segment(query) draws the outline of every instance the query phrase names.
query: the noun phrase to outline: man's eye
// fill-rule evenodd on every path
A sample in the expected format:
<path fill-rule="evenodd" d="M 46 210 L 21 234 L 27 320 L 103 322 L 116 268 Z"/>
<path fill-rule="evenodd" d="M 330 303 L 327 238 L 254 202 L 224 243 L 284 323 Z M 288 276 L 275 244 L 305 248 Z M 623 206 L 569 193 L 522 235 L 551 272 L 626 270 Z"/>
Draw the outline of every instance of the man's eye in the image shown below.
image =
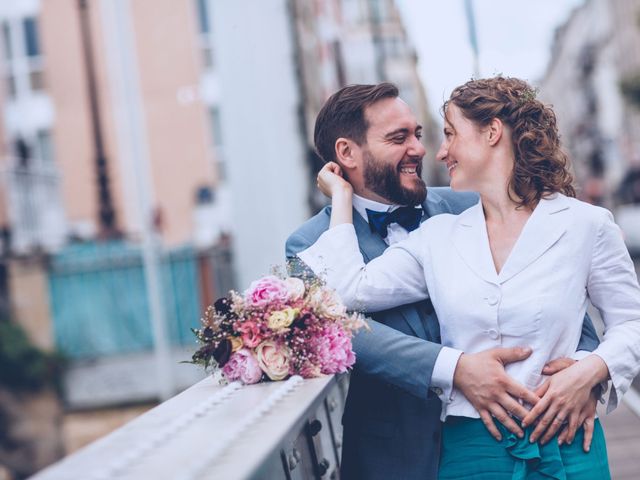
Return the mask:
<path fill-rule="evenodd" d="M 415 136 L 419 141 L 423 136 L 422 132 L 417 132 L 415 135 Z"/>
<path fill-rule="evenodd" d="M 405 141 L 406 137 L 402 136 L 403 137 L 395 137 L 391 140 L 395 143 L 401 144 L 402 143 Z"/>

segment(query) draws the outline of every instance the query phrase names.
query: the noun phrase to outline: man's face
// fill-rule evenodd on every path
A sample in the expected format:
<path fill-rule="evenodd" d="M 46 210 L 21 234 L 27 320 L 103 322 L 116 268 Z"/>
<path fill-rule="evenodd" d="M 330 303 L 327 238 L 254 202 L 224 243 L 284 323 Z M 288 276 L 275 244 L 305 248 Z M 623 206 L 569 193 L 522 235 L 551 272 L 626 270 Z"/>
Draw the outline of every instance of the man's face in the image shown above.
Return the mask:
<path fill-rule="evenodd" d="M 407 104 L 398 98 L 388 98 L 375 103 L 365 110 L 365 117 L 369 126 L 365 143 L 361 148 L 364 191 L 358 193 L 375 200 L 402 205 L 414 205 L 422 203 L 426 196 L 426 183 L 421 179 L 422 161 L 426 151 L 421 141 L 422 127 L 418 125 L 415 116 Z"/>

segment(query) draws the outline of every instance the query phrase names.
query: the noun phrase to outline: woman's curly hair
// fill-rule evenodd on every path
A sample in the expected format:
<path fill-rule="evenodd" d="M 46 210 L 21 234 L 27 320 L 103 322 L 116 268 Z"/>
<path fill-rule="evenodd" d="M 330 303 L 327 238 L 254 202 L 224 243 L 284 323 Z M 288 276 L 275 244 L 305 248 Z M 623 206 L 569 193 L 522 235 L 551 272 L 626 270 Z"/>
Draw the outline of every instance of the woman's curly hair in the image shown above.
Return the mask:
<path fill-rule="evenodd" d="M 449 104 L 455 104 L 465 117 L 482 127 L 487 126 L 494 118 L 498 118 L 511 129 L 515 162 L 510 184 L 510 191 L 516 195 L 518 205 L 532 208 L 543 198 L 557 192 L 573 197 L 576 195 L 567 155 L 561 148 L 555 113 L 550 106 L 545 105 L 536 98 L 536 91 L 526 82 L 520 79 L 497 76 L 492 78 L 472 80 L 454 89 L 449 99 L 442 107 L 446 118 L 446 110 Z"/>

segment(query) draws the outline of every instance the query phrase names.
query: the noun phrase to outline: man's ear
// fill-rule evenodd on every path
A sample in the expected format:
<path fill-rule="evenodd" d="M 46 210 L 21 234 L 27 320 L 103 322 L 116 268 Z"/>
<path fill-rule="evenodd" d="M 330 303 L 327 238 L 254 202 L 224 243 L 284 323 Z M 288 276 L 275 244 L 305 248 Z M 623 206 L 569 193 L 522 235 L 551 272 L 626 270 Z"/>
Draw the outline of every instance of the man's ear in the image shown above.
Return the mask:
<path fill-rule="evenodd" d="M 498 143 L 501 138 L 503 134 L 504 129 L 504 125 L 500 119 L 494 117 L 491 121 L 487 129 L 487 138 L 490 146 L 494 146 Z"/>
<path fill-rule="evenodd" d="M 336 158 L 339 164 L 344 168 L 348 170 L 356 167 L 358 164 L 356 157 L 359 149 L 358 145 L 352 140 L 341 137 L 336 140 L 335 145 Z"/>

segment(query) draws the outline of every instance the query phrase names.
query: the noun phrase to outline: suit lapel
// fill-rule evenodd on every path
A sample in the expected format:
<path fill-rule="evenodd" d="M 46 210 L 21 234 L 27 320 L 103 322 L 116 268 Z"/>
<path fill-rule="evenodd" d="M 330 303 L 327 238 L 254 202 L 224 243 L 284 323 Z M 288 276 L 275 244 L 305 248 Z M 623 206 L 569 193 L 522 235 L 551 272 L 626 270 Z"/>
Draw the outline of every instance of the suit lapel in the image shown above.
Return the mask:
<path fill-rule="evenodd" d="M 357 237 L 360 249 L 366 263 L 381 255 L 385 251 L 388 246 L 384 240 L 377 234 L 372 232 L 369 225 L 366 220 L 362 218 L 354 208 L 353 213 L 353 222 Z M 396 309 L 405 319 L 416 336 L 425 339 L 427 338 L 427 334 L 419 314 L 416 307 L 410 306 L 401 306 Z"/>
<path fill-rule="evenodd" d="M 541 199 L 539 203 L 525 225 L 498 277 L 499 283 L 504 283 L 520 272 L 546 252 L 550 248 L 566 233 L 566 213 L 570 207 L 567 197 L 557 194 L 553 198 Z"/>

